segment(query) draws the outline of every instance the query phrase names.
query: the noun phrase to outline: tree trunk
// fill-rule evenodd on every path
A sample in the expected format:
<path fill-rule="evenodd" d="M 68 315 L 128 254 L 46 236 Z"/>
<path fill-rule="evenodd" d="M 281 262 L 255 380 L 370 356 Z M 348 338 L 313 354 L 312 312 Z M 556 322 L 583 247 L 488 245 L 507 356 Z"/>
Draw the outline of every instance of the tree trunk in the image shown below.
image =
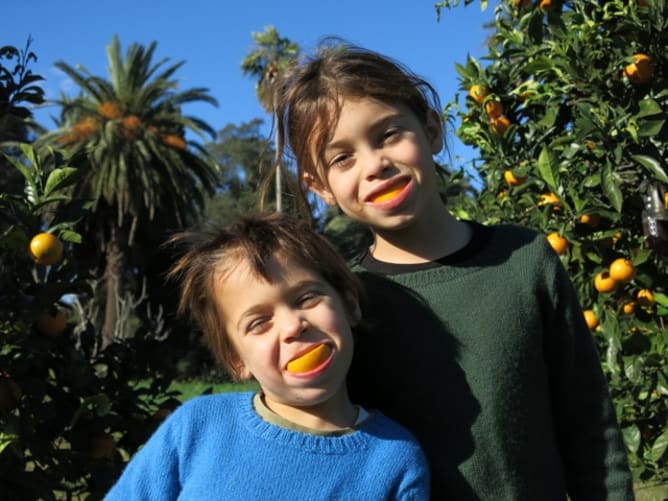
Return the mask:
<path fill-rule="evenodd" d="M 107 245 L 106 254 L 105 285 L 105 309 L 102 333 L 102 347 L 107 346 L 113 338 L 116 330 L 116 324 L 118 320 L 118 307 L 119 281 L 121 270 L 122 255 L 118 238 L 118 229 L 112 224 L 110 239 Z"/>

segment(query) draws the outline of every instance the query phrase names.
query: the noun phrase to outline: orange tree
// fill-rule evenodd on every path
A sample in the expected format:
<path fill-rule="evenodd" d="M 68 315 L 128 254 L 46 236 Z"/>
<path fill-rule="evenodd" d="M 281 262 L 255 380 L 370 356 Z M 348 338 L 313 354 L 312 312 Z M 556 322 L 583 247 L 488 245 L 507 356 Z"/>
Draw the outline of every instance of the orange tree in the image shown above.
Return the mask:
<path fill-rule="evenodd" d="M 668 440 L 668 296 L 668 216 L 667 210 L 668 112 L 668 13 L 666 0 L 553 0 L 531 1 L 501 0 L 494 10 L 493 28 L 484 65 L 470 55 L 464 63 L 456 65 L 465 99 L 464 107 L 454 101 L 445 108 L 449 118 L 456 114 L 461 119 L 457 134 L 465 143 L 477 147 L 480 158 L 474 161 L 474 183 L 481 188 L 474 199 L 465 196 L 451 202 L 455 214 L 489 223 L 516 222 L 544 232 L 569 271 L 598 345 L 635 475 L 640 479 L 666 479 Z M 456 5 L 456 1 L 436 4 L 437 10 Z"/>
<path fill-rule="evenodd" d="M 21 155 L 3 155 L 3 159 L 23 177 L 26 188 L 18 191 L 0 191 L 0 351 L 0 492 L 9 499 L 76 499 L 87 496 L 100 498 L 119 474 L 127 460 L 147 438 L 159 421 L 153 414 L 170 396 L 165 392 L 166 382 L 149 378 L 142 351 L 159 351 L 147 342 L 112 344 L 100 353 L 91 321 L 77 308 L 78 298 L 93 293 L 87 284 L 88 272 L 73 258 L 72 247 L 81 243 L 81 236 L 73 230 L 74 224 L 86 211 L 85 204 L 68 196 L 68 190 L 80 176 L 78 169 L 67 166 L 61 154 L 48 148 L 37 151 L 28 144 L 20 144 L 11 149 Z M 138 380 L 147 381 L 142 386 L 132 382 Z"/>

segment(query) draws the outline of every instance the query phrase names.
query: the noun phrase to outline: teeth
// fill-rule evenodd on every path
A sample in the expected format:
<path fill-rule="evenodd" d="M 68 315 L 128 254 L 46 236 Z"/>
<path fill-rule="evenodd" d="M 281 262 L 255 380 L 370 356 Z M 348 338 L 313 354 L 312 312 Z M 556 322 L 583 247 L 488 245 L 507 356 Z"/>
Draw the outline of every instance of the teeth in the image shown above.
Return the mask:
<path fill-rule="evenodd" d="M 287 365 L 287 371 L 294 373 L 301 373 L 309 371 L 315 368 L 327 359 L 331 353 L 331 349 L 328 345 L 320 344 L 312 350 L 297 358 L 291 361 Z"/>
<path fill-rule="evenodd" d="M 394 198 L 402 192 L 406 185 L 405 183 L 401 183 L 403 184 L 393 186 L 388 190 L 380 193 L 373 197 L 372 201 L 375 203 L 380 202 L 384 202 L 390 200 Z"/>

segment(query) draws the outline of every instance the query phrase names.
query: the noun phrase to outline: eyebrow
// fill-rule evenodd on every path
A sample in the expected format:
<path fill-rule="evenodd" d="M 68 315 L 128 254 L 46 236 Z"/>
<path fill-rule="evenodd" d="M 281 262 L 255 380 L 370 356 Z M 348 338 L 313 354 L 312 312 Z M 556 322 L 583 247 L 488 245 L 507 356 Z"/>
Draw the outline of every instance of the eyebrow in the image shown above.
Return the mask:
<path fill-rule="evenodd" d="M 391 121 L 403 118 L 404 114 L 400 112 L 389 112 L 388 114 L 384 115 L 377 119 L 371 123 L 369 129 L 373 131 L 386 127 Z M 344 140 L 340 141 L 331 142 L 325 145 L 324 151 L 325 155 L 328 151 L 335 149 L 340 148 L 347 142 Z"/>

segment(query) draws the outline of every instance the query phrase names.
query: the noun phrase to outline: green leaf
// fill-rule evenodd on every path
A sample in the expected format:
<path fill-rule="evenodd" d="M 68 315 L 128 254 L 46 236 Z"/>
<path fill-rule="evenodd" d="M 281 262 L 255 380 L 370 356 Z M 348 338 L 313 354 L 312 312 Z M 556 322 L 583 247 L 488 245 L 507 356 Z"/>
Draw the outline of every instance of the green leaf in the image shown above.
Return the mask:
<path fill-rule="evenodd" d="M 623 196 L 620 187 L 620 180 L 608 164 L 602 173 L 602 187 L 603 191 L 610 203 L 619 214 L 621 210 L 623 202 Z"/>
<path fill-rule="evenodd" d="M 654 295 L 655 302 L 663 306 L 668 307 L 668 297 L 667 295 L 660 292 L 655 292 Z"/>
<path fill-rule="evenodd" d="M 665 123 L 665 120 L 643 120 L 638 123 L 638 137 L 648 137 L 657 136 L 661 131 Z"/>
<path fill-rule="evenodd" d="M 654 100 L 650 99 L 644 99 L 638 103 L 640 111 L 633 117 L 637 119 L 658 114 L 662 112 L 661 106 Z"/>
<path fill-rule="evenodd" d="M 32 176 L 32 171 L 29 169 L 18 160 L 14 158 L 7 155 L 3 152 L 3 156 L 20 172 L 29 184 L 32 189 L 36 192 L 36 185 Z"/>
<path fill-rule="evenodd" d="M 552 191 L 558 192 L 554 175 L 551 156 L 547 146 L 544 146 L 540 152 L 537 164 L 538 170 L 542 178 L 548 185 Z"/>
<path fill-rule="evenodd" d="M 659 162 L 655 158 L 645 155 L 632 155 L 631 158 L 641 165 L 647 169 L 660 181 L 668 183 L 668 176 L 661 166 Z"/>
<path fill-rule="evenodd" d="M 659 462 L 664 455 L 668 447 L 668 429 L 666 429 L 654 442 L 651 448 L 650 453 L 650 459 L 655 462 Z"/>
<path fill-rule="evenodd" d="M 18 434 L 0 432 L 0 454 L 10 445 L 18 440 Z"/>
<path fill-rule="evenodd" d="M 626 445 L 633 453 L 637 453 L 640 445 L 641 436 L 639 428 L 635 425 L 631 425 L 622 429 L 623 438 Z"/>
<path fill-rule="evenodd" d="M 82 236 L 78 233 L 70 230 L 60 231 L 59 236 L 62 240 L 78 244 L 82 244 Z"/>
<path fill-rule="evenodd" d="M 68 167 L 61 168 L 58 168 L 51 171 L 47 179 L 44 192 L 44 196 L 46 197 L 54 191 L 63 188 L 72 184 L 77 180 L 80 173 L 79 169 Z"/>

